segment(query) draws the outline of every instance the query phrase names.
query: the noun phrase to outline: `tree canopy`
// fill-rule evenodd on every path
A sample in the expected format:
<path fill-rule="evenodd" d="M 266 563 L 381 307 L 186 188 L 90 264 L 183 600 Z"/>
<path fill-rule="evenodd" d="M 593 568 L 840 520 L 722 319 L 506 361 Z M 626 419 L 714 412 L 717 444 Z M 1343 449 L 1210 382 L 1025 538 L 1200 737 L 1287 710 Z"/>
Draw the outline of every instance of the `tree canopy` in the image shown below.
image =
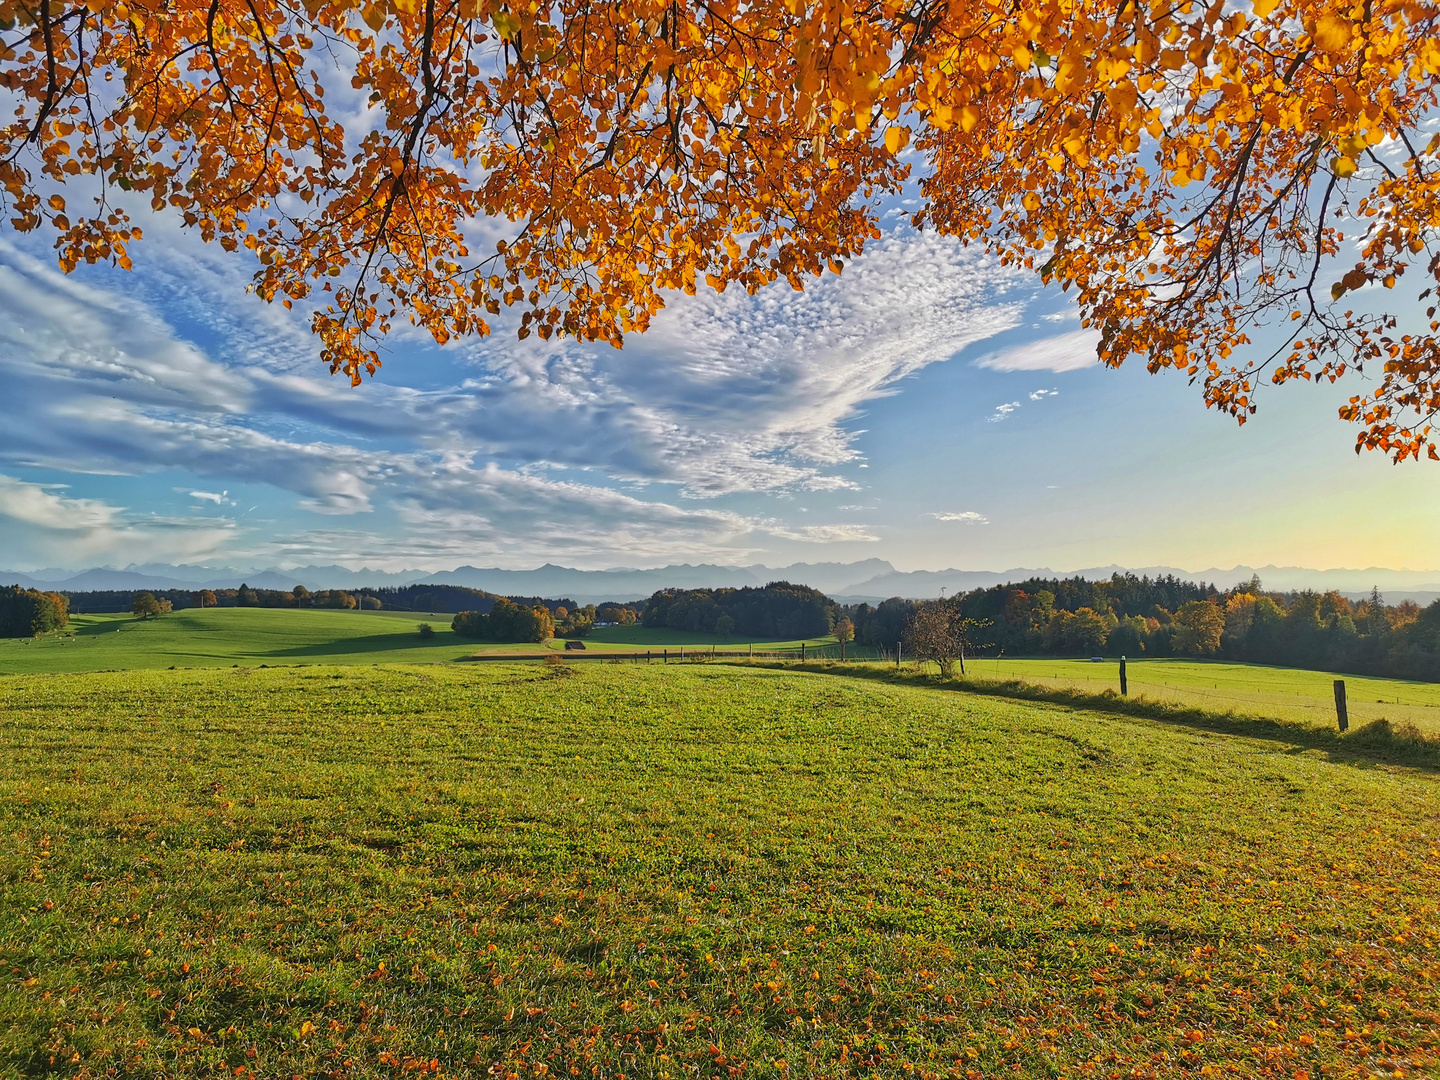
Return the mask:
<path fill-rule="evenodd" d="M 1367 299 L 1359 312 L 1345 298 L 1372 283 L 1392 289 L 1413 267 L 1422 301 L 1440 276 L 1433 235 L 1440 218 L 1439 143 L 1424 130 L 1440 75 L 1439 7 L 1419 0 L 1256 0 L 1247 8 L 1192 0 L 873 0 L 630 0 L 624 3 L 488 0 L 0 0 L 0 81 L 17 111 L 0 133 L 0 190 L 15 228 L 52 230 L 63 268 L 107 259 L 128 267 L 135 205 L 170 211 L 205 238 L 258 258 L 253 287 L 263 299 L 310 304 L 325 361 L 357 382 L 379 364 L 376 341 L 397 318 L 410 318 L 440 341 L 487 332 L 504 305 L 520 308 L 518 333 L 612 341 L 644 328 L 671 291 L 764 285 L 839 270 L 878 234 L 878 204 L 920 167 L 916 223 L 977 243 L 1075 291 L 1083 319 L 1099 331 L 1101 360 L 1183 370 L 1212 404 L 1245 420 L 1262 380 L 1333 379 L 1362 366 L 1371 379 L 1340 414 L 1359 425 L 1358 443 L 1403 458 L 1434 452 L 1429 421 L 1440 407 L 1440 322 L 1406 325 Z M 1251 336 L 1265 322 L 1284 327 L 1277 352 L 1256 351 Z"/>
<path fill-rule="evenodd" d="M 701 633 L 727 635 L 731 633 L 757 637 L 800 638 L 823 636 L 831 632 L 836 605 L 829 597 L 811 587 L 783 582 L 773 582 L 761 587 L 658 590 L 646 601 L 642 619 L 645 627 L 665 627 Z"/>
<path fill-rule="evenodd" d="M 540 604 L 528 606 L 499 597 L 486 613 L 474 611 L 461 611 L 452 619 L 452 628 L 458 635 L 492 641 L 513 642 L 544 642 L 554 636 L 554 619 L 550 609 Z"/>
<path fill-rule="evenodd" d="M 69 620 L 69 601 L 64 595 L 25 588 L 18 585 L 0 587 L 0 637 L 17 637 L 36 636 L 65 627 Z"/>

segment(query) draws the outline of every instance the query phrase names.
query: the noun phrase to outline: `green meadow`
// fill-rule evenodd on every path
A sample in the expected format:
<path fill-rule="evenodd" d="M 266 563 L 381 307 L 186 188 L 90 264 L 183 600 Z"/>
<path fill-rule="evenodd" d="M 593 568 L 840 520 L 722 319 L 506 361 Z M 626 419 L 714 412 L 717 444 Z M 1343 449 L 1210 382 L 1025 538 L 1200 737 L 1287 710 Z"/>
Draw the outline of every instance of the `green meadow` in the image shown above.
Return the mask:
<path fill-rule="evenodd" d="M 212 608 L 182 610 L 144 621 L 127 614 L 72 616 L 68 631 L 33 639 L 0 639 L 0 674 L 206 667 L 241 665 L 333 664 L 453 661 L 479 654 L 531 654 L 563 650 L 563 642 L 496 644 L 458 637 L 449 628 L 453 615 L 390 611 L 366 612 L 315 609 Z M 659 658 L 665 648 L 710 648 L 720 641 L 720 651 L 799 649 L 802 642 L 736 637 L 724 639 L 663 629 L 617 627 L 596 629 L 586 649 L 630 654 L 651 648 Z M 431 639 L 421 639 L 416 628 L 425 621 L 436 631 Z M 824 644 L 819 638 L 807 644 Z"/>
<path fill-rule="evenodd" d="M 448 630 L 452 615 L 303 609 L 215 608 L 182 610 L 144 621 L 129 615 L 72 615 L 68 631 L 35 639 L 0 639 L 0 673 L 71 672 L 267 664 L 352 663 L 453 660 L 473 652 L 475 648 Z M 428 642 L 416 632 L 419 622 L 430 622 L 437 632 Z"/>
<path fill-rule="evenodd" d="M 177 611 L 157 619 L 138 620 L 129 615 L 84 615 L 72 617 L 70 632 L 36 639 L 0 639 L 0 674 L 14 674 L 208 667 L 451 662 L 474 657 L 532 656 L 563 652 L 564 643 L 489 643 L 460 638 L 449 630 L 450 615 L 408 612 L 229 608 Z M 1325 728 L 1334 727 L 1333 673 L 1194 660 L 1142 660 L 1128 663 L 1131 699 Z M 705 635 L 674 630 L 618 627 L 598 627 L 586 641 L 586 656 L 652 654 L 654 659 L 692 657 L 778 656 L 797 660 L 803 644 L 810 659 L 835 659 L 839 651 L 833 639 L 781 640 Z M 1116 661 L 1003 659 L 969 661 L 966 686 L 996 690 L 1010 682 L 1089 695 L 1119 689 Z M 1346 675 L 1348 706 L 1354 728 L 1383 719 L 1395 725 L 1412 725 L 1430 736 L 1440 736 L 1440 684 Z M 430 622 L 436 635 L 423 640 L 416 630 L 419 623 Z M 864 664 L 865 650 L 851 647 L 848 655 Z M 889 665 L 871 660 L 869 666 L 880 671 Z"/>
<path fill-rule="evenodd" d="M 1333 681 L 1342 677 L 1346 684 L 1347 711 L 1353 728 L 1384 719 L 1394 724 L 1410 724 L 1429 735 L 1440 737 L 1440 684 L 1246 664 L 1191 660 L 1159 659 L 1127 662 L 1128 691 L 1132 698 L 1245 716 L 1258 716 L 1329 729 L 1336 725 Z M 1026 660 L 971 660 L 967 670 L 968 680 L 978 686 L 1017 679 L 1032 685 L 1094 693 L 1118 689 L 1118 662 L 1052 659 Z"/>
<path fill-rule="evenodd" d="M 0 1076 L 214 1076 L 697 1077 L 1354 1077 L 1435 1075 L 1440 1019 L 1440 796 L 1435 772 L 1367 756 L 1363 740 L 1322 739 L 1295 725 L 1232 730 L 942 689 L 925 682 L 724 664 L 648 665 L 597 663 L 209 669 L 0 678 Z"/>

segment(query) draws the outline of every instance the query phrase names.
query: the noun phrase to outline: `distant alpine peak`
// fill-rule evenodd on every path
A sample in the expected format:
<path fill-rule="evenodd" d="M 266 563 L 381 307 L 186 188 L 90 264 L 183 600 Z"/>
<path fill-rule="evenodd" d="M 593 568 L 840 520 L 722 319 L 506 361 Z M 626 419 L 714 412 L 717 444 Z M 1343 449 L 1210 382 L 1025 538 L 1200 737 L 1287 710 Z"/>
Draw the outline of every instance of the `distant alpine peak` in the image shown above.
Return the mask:
<path fill-rule="evenodd" d="M 1440 571 L 1416 571 L 1381 568 L 1320 570 L 1278 566 L 1215 568 L 1194 572 L 1170 566 L 1125 567 L 1112 565 L 1062 572 L 1047 568 L 1013 568 L 1003 571 L 958 569 L 899 571 L 887 560 L 874 558 L 853 562 L 796 563 L 780 567 L 761 565 L 677 564 L 645 569 L 619 567 L 603 570 L 584 570 L 548 563 L 529 571 L 463 565 L 447 571 L 353 569 L 338 565 L 315 565 L 292 568 L 240 569 L 232 567 L 132 563 L 123 569 L 96 567 L 78 571 L 49 568 L 30 572 L 0 571 L 0 583 L 67 591 L 187 589 L 249 587 L 286 590 L 300 584 L 309 589 L 398 587 L 427 583 L 461 585 L 501 595 L 566 595 L 581 603 L 644 598 L 659 589 L 757 586 L 779 580 L 808 585 L 845 602 L 876 602 L 893 596 L 920 599 L 1037 578 L 1078 577 L 1099 581 L 1124 572 L 1153 577 L 1168 575 L 1227 588 L 1258 575 L 1265 587 L 1280 591 L 1311 589 L 1359 595 L 1378 587 L 1393 602 L 1408 598 L 1424 600 L 1440 593 Z"/>

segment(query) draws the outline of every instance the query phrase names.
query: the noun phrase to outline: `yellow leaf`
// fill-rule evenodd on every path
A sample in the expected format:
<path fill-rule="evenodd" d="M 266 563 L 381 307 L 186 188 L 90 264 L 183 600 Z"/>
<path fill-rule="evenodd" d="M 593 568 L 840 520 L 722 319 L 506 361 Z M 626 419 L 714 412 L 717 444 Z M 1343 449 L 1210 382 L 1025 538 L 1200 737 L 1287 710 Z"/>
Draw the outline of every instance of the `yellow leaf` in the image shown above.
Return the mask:
<path fill-rule="evenodd" d="M 1352 157 L 1341 155 L 1332 160 L 1332 168 L 1336 176 L 1342 178 L 1346 178 L 1354 174 L 1357 170 L 1357 165 Z"/>
<path fill-rule="evenodd" d="M 1325 15 L 1318 20 L 1312 37 L 1316 45 L 1323 50 L 1330 52 L 1341 52 L 1348 46 L 1353 36 L 1353 32 L 1349 21 L 1335 15 Z"/>
<path fill-rule="evenodd" d="M 892 154 L 898 154 L 909 142 L 910 134 L 908 129 L 899 125 L 893 125 L 886 129 L 885 138 L 885 145 L 888 152 Z"/>
<path fill-rule="evenodd" d="M 1267 18 L 1270 14 L 1279 5 L 1279 0 L 1253 0 L 1252 7 L 1255 15 L 1260 18 Z"/>
<path fill-rule="evenodd" d="M 977 125 L 981 117 L 980 109 L 974 105 L 967 105 L 961 108 L 960 122 L 962 130 L 967 133 L 973 130 Z"/>

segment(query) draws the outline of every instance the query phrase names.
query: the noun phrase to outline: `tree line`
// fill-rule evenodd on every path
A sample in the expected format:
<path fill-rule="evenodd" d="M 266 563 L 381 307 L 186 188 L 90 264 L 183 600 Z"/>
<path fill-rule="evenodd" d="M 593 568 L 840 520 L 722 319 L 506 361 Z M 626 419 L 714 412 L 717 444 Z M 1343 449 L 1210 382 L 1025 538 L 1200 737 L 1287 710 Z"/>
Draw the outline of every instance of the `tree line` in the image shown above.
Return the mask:
<path fill-rule="evenodd" d="M 310 590 L 298 584 L 291 590 L 257 589 L 242 583 L 237 589 L 214 589 L 101 590 L 67 593 L 71 611 L 78 614 L 96 614 L 132 611 L 139 596 L 151 596 L 158 602 L 168 602 L 173 610 L 216 607 L 313 608 L 380 610 L 384 605 L 374 590 Z"/>
<path fill-rule="evenodd" d="M 489 641 L 542 642 L 554 637 L 581 638 L 588 636 L 598 622 L 633 626 L 639 618 L 635 606 L 609 602 L 599 605 L 575 606 L 573 601 L 518 597 L 492 597 L 489 606 L 459 612 L 452 621 L 452 628 L 457 634 Z"/>
<path fill-rule="evenodd" d="M 1108 580 L 1038 579 L 975 590 L 946 600 L 923 602 L 892 598 L 874 607 L 864 604 L 843 608 L 859 643 L 892 650 L 898 642 L 913 650 L 948 634 L 955 638 L 950 653 L 987 656 L 1031 655 L 1213 658 L 1394 677 L 1440 680 L 1440 600 L 1424 608 L 1410 601 L 1389 605 L 1377 590 L 1357 603 L 1334 591 L 1268 591 L 1256 577 L 1227 591 L 1171 577 L 1151 578 L 1117 573 Z"/>
<path fill-rule="evenodd" d="M 66 597 L 71 612 L 89 614 L 131 612 L 138 597 L 144 595 L 170 604 L 173 610 L 215 607 L 308 608 L 352 610 L 390 610 L 454 613 L 465 611 L 488 612 L 500 597 L 482 590 L 450 585 L 417 585 L 405 587 L 313 590 L 299 584 L 288 590 L 253 588 L 243 583 L 238 588 L 224 589 L 101 590 L 58 594 Z M 563 607 L 573 612 L 580 609 L 574 601 L 566 598 L 510 597 L 510 601 L 527 606 L 539 604 L 554 610 Z"/>
<path fill-rule="evenodd" d="M 0 637 L 34 637 L 68 626 L 70 608 L 68 598 L 63 594 L 24 588 L 18 585 L 0 588 Z"/>
<path fill-rule="evenodd" d="M 463 586 L 443 584 L 419 584 L 401 587 L 386 587 L 363 590 L 381 601 L 386 609 L 445 613 L 477 612 L 487 614 L 501 597 L 487 591 Z M 570 611 L 577 611 L 577 604 L 570 598 L 545 598 L 537 596 L 510 596 L 505 599 L 525 607 L 545 606 L 553 613 L 562 606 Z"/>
<path fill-rule="evenodd" d="M 664 627 L 708 634 L 785 638 L 809 638 L 830 634 L 840 607 L 823 593 L 810 587 L 781 581 L 758 587 L 658 590 L 645 602 L 641 618 L 645 627 Z"/>

